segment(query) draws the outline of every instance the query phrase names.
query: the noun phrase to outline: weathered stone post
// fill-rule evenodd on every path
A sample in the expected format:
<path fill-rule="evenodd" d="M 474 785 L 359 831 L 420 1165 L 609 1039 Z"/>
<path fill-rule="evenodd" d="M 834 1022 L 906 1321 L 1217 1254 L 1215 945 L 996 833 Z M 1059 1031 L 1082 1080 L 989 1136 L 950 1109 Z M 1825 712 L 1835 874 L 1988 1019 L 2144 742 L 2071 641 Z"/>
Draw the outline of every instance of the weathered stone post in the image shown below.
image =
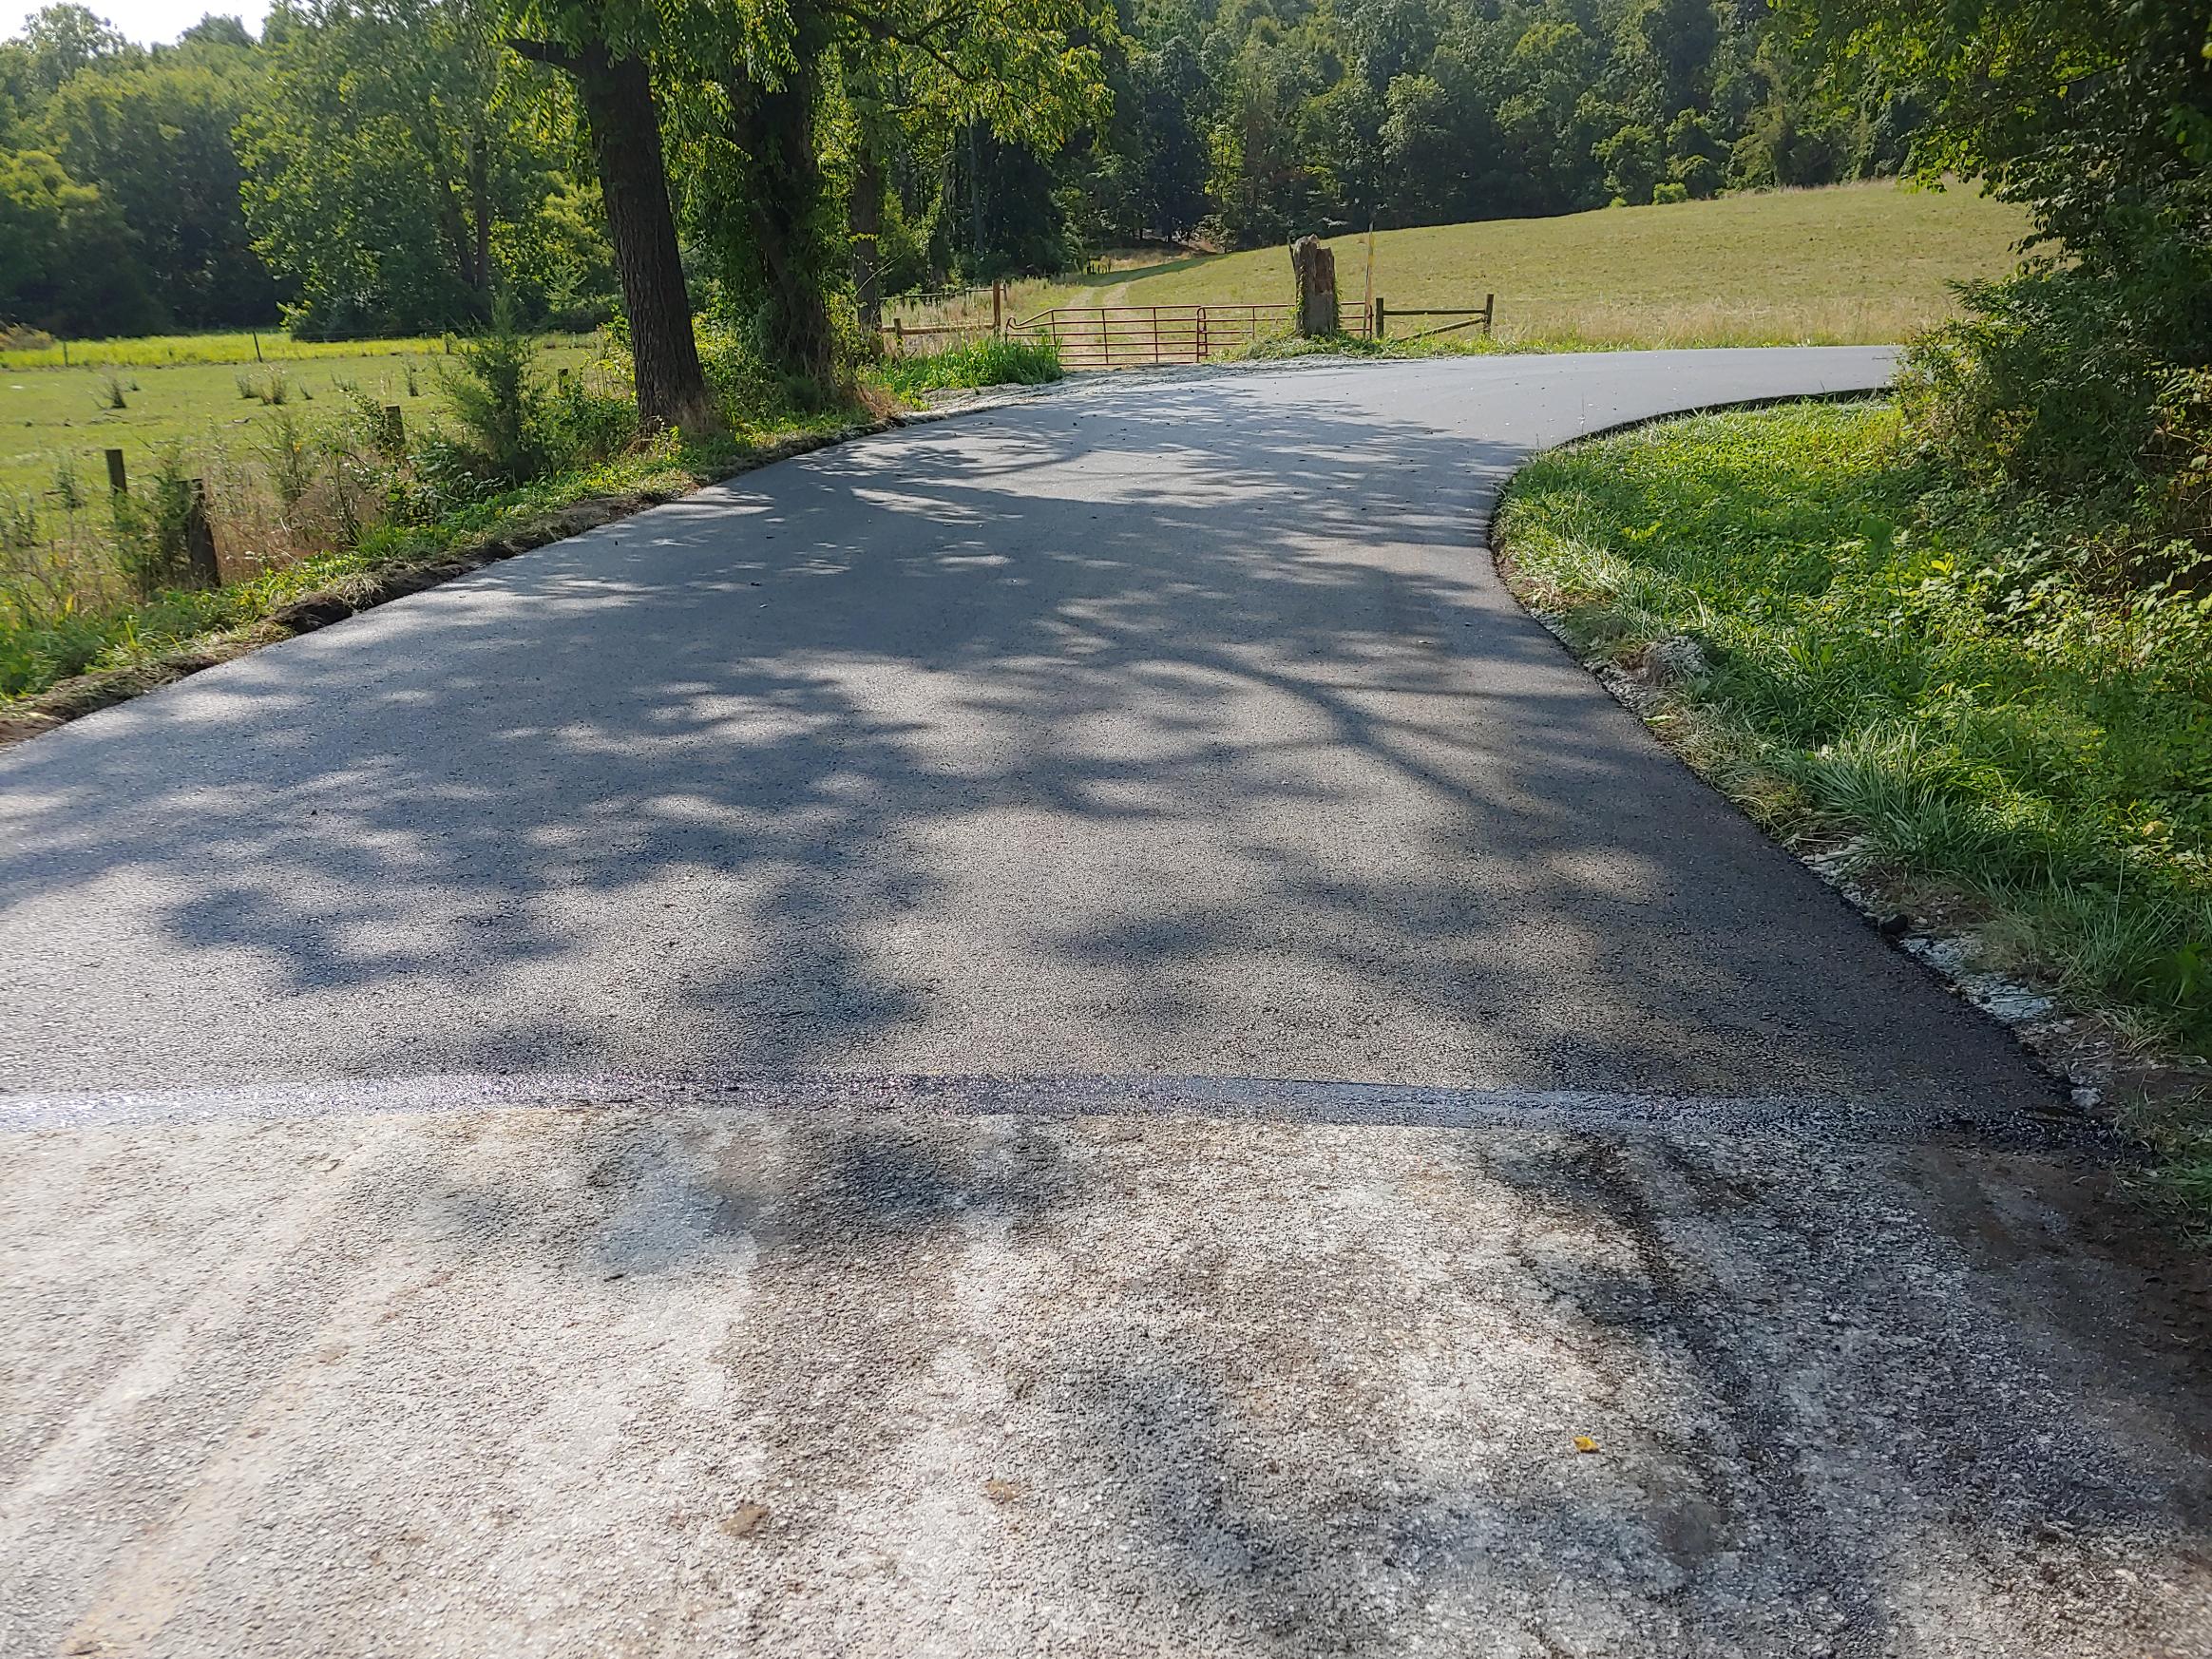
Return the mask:
<path fill-rule="evenodd" d="M 183 548 L 187 577 L 192 586 L 205 590 L 219 589 L 221 583 L 219 561 L 209 515 L 207 487 L 203 479 L 188 480 L 183 533 Z"/>
<path fill-rule="evenodd" d="M 1312 236 L 1302 237 L 1290 244 L 1289 253 L 1297 288 L 1296 333 L 1308 337 L 1336 335 L 1340 329 L 1333 253 Z"/>

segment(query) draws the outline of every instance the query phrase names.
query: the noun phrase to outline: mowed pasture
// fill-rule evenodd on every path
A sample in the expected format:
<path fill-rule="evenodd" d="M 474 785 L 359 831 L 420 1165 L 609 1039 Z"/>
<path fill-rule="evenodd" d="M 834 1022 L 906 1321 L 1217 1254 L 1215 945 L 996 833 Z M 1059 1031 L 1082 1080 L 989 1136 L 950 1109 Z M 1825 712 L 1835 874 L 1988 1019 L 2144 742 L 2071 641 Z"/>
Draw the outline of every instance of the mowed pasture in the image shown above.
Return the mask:
<path fill-rule="evenodd" d="M 1573 348 L 1897 343 L 1955 314 L 1955 283 L 2004 275 L 2015 265 L 2028 220 L 2019 210 L 1955 184 L 1940 191 L 1879 182 L 1777 191 L 1656 206 L 1610 208 L 1550 219 L 1483 221 L 1376 233 L 1374 289 L 1391 308 L 1479 306 L 1487 293 L 1497 295 L 1497 338 L 1509 345 Z M 1291 298 L 1290 266 L 1283 247 L 1231 254 L 1177 258 L 1079 282 L 1020 284 L 1012 296 L 1018 318 L 1050 307 L 1276 303 Z M 1347 311 L 1364 302 L 1368 238 L 1363 233 L 1331 238 L 1341 299 Z M 1405 319 L 1394 336 L 1449 319 Z"/>
<path fill-rule="evenodd" d="M 105 449 L 120 448 L 134 478 L 173 448 L 194 465 L 219 453 L 250 458 L 287 414 L 306 433 L 353 413 L 358 401 L 401 408 L 408 421 L 437 419 L 445 401 L 445 378 L 453 362 L 437 340 L 352 342 L 350 350 L 256 363 L 248 335 L 207 336 L 200 351 L 220 351 L 226 341 L 247 342 L 243 361 L 161 361 L 156 353 L 195 344 L 194 335 L 70 345 L 71 366 L 24 364 L 24 352 L 0 355 L 0 492 L 53 498 L 67 472 L 89 498 L 106 489 Z M 561 368 L 579 368 L 596 355 L 588 336 L 547 339 L 540 355 L 548 380 Z M 292 342 L 263 334 L 262 350 L 271 358 Z"/>

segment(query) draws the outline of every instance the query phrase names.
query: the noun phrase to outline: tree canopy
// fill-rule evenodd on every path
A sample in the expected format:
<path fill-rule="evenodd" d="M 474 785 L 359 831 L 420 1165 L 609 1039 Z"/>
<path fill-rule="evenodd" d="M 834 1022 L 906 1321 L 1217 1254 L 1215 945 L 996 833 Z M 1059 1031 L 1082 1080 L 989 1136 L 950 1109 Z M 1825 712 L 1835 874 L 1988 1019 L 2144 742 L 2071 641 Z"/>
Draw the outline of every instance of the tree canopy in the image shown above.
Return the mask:
<path fill-rule="evenodd" d="M 259 35 L 212 16 L 171 46 L 134 47 L 82 5 L 51 5 L 0 49 L 0 153 L 38 189 L 42 271 L 56 270 L 65 223 L 133 275 L 61 294 L 52 275 L 0 291 L 0 321 L 113 332 L 153 318 L 187 328 L 275 319 L 324 334 L 468 328 L 488 317 L 496 295 L 533 323 L 624 317 L 636 349 L 674 375 L 658 405 L 697 404 L 702 385 L 682 343 L 696 313 L 715 314 L 798 383 L 826 384 L 887 293 L 925 283 L 1064 269 L 1100 248 L 1154 242 L 1243 247 L 1300 233 L 1552 213 L 1860 176 L 1902 166 L 1926 91 L 1897 91 L 1895 9 L 1813 6 L 1777 22 L 1759 0 L 280 0 Z M 1943 125 L 1930 130 L 1922 165 L 1976 161 Z"/>

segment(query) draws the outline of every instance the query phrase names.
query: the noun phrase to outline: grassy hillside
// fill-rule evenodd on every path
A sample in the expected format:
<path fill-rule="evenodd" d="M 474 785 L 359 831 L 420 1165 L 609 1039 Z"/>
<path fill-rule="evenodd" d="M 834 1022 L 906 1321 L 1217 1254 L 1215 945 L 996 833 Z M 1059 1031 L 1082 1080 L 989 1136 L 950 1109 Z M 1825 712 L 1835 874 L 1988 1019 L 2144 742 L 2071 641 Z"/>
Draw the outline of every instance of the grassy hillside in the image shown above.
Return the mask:
<path fill-rule="evenodd" d="M 1608 209 L 1548 219 L 1503 220 L 1377 233 L 1375 287 L 1394 306 L 1479 304 L 1485 292 L 1497 294 L 1499 337 L 1532 344 L 1661 345 L 1896 342 L 1951 313 L 1950 282 L 2009 270 L 2026 221 L 2017 211 L 1961 186 L 1940 192 L 1910 190 L 1887 181 L 1650 207 Z M 1226 256 L 1182 259 L 1080 285 L 1026 284 L 1017 296 L 1021 315 L 1049 305 L 1283 301 L 1290 296 L 1285 250 L 1269 248 Z M 1364 293 L 1366 237 L 1334 238 L 1340 293 L 1355 307 Z"/>

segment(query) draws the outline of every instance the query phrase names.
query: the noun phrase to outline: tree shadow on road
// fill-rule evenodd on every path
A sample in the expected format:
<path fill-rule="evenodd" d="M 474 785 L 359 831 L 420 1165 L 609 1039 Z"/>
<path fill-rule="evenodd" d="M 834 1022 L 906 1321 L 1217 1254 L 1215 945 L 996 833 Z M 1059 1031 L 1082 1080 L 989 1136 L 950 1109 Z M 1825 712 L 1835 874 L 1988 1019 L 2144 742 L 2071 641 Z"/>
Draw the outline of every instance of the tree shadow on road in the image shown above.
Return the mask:
<path fill-rule="evenodd" d="M 1488 491 L 1522 456 L 1515 445 L 1449 435 L 1450 410 L 1398 418 L 1343 400 L 1290 410 L 1243 388 L 1168 383 L 912 429 L 775 467 L 245 659 L 18 751 L 0 772 L 0 945 L 13 964 L 0 1016 L 21 1031 L 48 1022 L 63 1081 L 160 1067 L 167 1077 L 642 1066 L 1221 1072 L 1650 1090 L 2041 1093 L 1994 1033 L 1949 1008 L 1610 705 L 1498 587 L 1478 542 Z"/>

